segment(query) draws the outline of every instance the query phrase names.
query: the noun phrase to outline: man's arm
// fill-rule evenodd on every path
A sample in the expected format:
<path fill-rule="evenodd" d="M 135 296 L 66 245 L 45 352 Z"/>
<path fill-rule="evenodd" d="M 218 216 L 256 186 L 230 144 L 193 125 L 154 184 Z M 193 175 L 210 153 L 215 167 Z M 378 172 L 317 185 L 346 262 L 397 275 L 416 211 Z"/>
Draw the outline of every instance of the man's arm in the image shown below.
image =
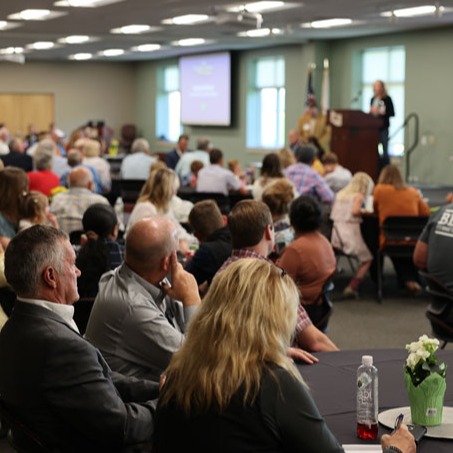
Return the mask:
<path fill-rule="evenodd" d="M 339 351 L 338 347 L 322 332 L 312 324 L 301 331 L 298 336 L 298 345 L 305 350 L 312 352 L 318 352 Z"/>
<path fill-rule="evenodd" d="M 428 244 L 420 240 L 418 240 L 415 247 L 413 255 L 413 261 L 416 267 L 423 270 L 427 269 L 428 259 Z"/>

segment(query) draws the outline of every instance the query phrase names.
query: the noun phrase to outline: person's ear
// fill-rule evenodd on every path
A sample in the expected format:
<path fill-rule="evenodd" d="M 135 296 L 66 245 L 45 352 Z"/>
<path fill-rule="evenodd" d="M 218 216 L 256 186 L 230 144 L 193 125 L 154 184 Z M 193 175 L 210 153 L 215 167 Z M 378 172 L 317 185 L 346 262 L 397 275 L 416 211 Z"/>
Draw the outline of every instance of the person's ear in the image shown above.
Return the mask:
<path fill-rule="evenodd" d="M 266 227 L 264 234 L 266 240 L 272 240 L 273 238 L 273 225 L 269 224 Z"/>
<path fill-rule="evenodd" d="M 161 259 L 161 269 L 167 273 L 170 271 L 171 265 L 171 255 L 168 256 Z"/>
<path fill-rule="evenodd" d="M 46 284 L 47 285 L 53 289 L 56 289 L 57 285 L 58 276 L 55 269 L 51 266 L 47 266 L 44 270 L 42 275 L 44 280 Z"/>
<path fill-rule="evenodd" d="M 228 223 L 228 217 L 226 215 L 222 215 L 222 218 L 224 226 L 226 226 Z"/>

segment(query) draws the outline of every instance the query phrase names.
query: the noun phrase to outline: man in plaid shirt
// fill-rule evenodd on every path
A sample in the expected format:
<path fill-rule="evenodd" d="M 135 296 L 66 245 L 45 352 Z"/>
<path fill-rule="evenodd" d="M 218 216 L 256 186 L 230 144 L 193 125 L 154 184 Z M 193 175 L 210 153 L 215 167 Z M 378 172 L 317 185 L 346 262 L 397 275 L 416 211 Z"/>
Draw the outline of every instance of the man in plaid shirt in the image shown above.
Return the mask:
<path fill-rule="evenodd" d="M 255 258 L 270 261 L 267 257 L 274 248 L 274 233 L 272 217 L 269 209 L 264 202 L 253 200 L 243 200 L 236 204 L 228 215 L 228 225 L 231 234 L 233 247 L 232 254 L 223 264 L 217 273 L 221 272 L 230 264 L 242 258 Z M 297 322 L 293 347 L 289 352 L 292 357 L 310 363 L 318 361 L 316 357 L 307 352 L 334 351 L 338 350 L 334 343 L 322 332 L 313 325 L 303 306 L 299 304 Z"/>

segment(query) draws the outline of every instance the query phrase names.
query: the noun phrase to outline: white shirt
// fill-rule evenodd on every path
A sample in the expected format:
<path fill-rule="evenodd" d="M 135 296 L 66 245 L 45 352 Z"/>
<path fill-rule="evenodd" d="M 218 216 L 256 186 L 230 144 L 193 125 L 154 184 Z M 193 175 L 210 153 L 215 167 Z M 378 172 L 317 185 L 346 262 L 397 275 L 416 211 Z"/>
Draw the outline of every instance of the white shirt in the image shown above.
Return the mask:
<path fill-rule="evenodd" d="M 179 177 L 182 184 L 187 186 L 191 172 L 190 168 L 191 164 L 194 160 L 199 160 L 203 163 L 205 167 L 210 164 L 209 160 L 209 156 L 208 152 L 201 150 L 196 150 L 194 151 L 186 152 L 182 155 L 175 168 L 175 171 Z"/>
<path fill-rule="evenodd" d="M 132 179 L 147 180 L 148 178 L 151 165 L 156 162 L 155 158 L 143 152 L 135 152 L 137 153 L 130 154 L 124 157 L 121 166 L 121 177 L 124 179 Z"/>
<path fill-rule="evenodd" d="M 78 328 L 76 324 L 73 319 L 74 311 L 74 306 L 56 303 L 39 299 L 30 299 L 20 297 L 22 298 L 18 298 L 20 301 L 40 306 L 49 310 L 60 316 L 70 327 L 78 333 L 80 333 Z"/>
<path fill-rule="evenodd" d="M 230 190 L 238 190 L 241 186 L 241 181 L 229 170 L 224 168 L 217 164 L 212 164 L 201 169 L 198 174 L 196 192 L 207 192 L 222 193 L 227 196 Z"/>

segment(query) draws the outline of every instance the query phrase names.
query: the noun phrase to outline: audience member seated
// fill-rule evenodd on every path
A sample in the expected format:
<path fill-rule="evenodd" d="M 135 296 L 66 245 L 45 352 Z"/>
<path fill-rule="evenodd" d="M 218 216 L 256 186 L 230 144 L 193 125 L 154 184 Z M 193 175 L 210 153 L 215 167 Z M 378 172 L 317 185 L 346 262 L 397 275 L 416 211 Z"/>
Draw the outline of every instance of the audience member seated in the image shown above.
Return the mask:
<path fill-rule="evenodd" d="M 324 156 L 325 152 L 323 148 L 316 137 L 314 136 L 309 136 L 306 144 L 313 146 L 316 149 L 316 153 L 314 158 L 311 164 L 311 167 L 318 173 L 322 176 L 326 175 L 325 174 L 325 170 L 324 166 L 322 162 L 322 157 Z"/>
<path fill-rule="evenodd" d="M 255 258 L 273 263 L 267 258 L 274 249 L 274 236 L 271 212 L 265 203 L 254 200 L 242 200 L 233 207 L 228 216 L 228 226 L 231 234 L 233 249 L 231 255 L 217 272 L 220 273 L 232 263 L 243 258 Z M 338 349 L 327 336 L 313 325 L 303 306 L 299 304 L 297 325 L 295 331 L 294 345 L 306 350 L 293 348 L 288 352 L 296 358 L 313 364 L 317 359 L 306 351 L 316 352 L 321 351 L 334 351 Z"/>
<path fill-rule="evenodd" d="M 333 246 L 349 255 L 354 255 L 358 260 L 360 264 L 355 274 L 351 279 L 343 292 L 343 296 L 348 297 L 358 297 L 358 292 L 360 284 L 370 268 L 373 257 L 362 236 L 361 231 L 362 214 L 365 210 L 365 204 L 366 200 L 371 194 L 374 187 L 374 183 L 370 176 L 363 172 L 357 172 L 346 186 L 337 193 L 331 212 L 330 217 L 333 222 L 333 227 L 331 241 Z"/>
<path fill-rule="evenodd" d="M 204 167 L 204 163 L 200 160 L 193 160 L 190 166 L 190 173 L 191 171 L 189 182 L 189 187 L 196 189 L 197 185 L 199 171 Z"/>
<path fill-rule="evenodd" d="M 9 153 L 10 151 L 8 144 L 11 139 L 10 134 L 7 128 L 4 124 L 0 124 L 0 155 L 5 155 Z"/>
<path fill-rule="evenodd" d="M 55 215 L 62 230 L 69 234 L 74 231 L 83 229 L 82 221 L 83 215 L 87 208 L 96 203 L 109 204 L 108 200 L 102 195 L 93 192 L 94 188 L 93 176 L 90 170 L 82 165 L 71 170 L 69 177 L 69 190 L 59 193 L 53 196 L 50 207 L 50 211 Z"/>
<path fill-rule="evenodd" d="M 292 202 L 290 209 L 290 221 L 295 233 L 295 240 L 283 250 L 277 262 L 293 279 L 299 288 L 301 295 L 301 303 L 307 305 L 315 303 L 321 292 L 325 283 L 334 273 L 336 269 L 336 258 L 331 243 L 319 230 L 322 220 L 322 210 L 318 201 L 313 197 L 306 195 L 302 195 Z"/>
<path fill-rule="evenodd" d="M 125 377 L 111 371 L 98 350 L 80 336 L 72 317 L 74 303 L 79 299 L 76 282 L 80 272 L 75 265 L 75 253 L 65 233 L 51 227 L 36 225 L 25 230 L 13 238 L 5 253 L 5 273 L 18 298 L 13 312 L 0 334 L 0 392 L 3 403 L 40 437 L 49 447 L 49 451 L 62 451 L 70 453 L 94 451 L 123 452 L 126 447 L 151 441 L 153 432 L 153 419 L 158 389 L 155 383 Z M 24 448 L 19 451 L 30 451 L 21 432 L 13 430 L 14 442 Z"/>
<path fill-rule="evenodd" d="M 173 150 L 169 151 L 165 157 L 165 162 L 168 168 L 175 169 L 177 164 L 179 161 L 181 156 L 188 151 L 189 135 L 183 134 L 179 136 L 176 146 Z"/>
<path fill-rule="evenodd" d="M 83 163 L 96 169 L 98 173 L 99 178 L 99 182 L 103 193 L 108 193 L 111 189 L 111 179 L 110 164 L 105 158 L 101 157 L 101 145 L 99 141 L 91 139 L 86 139 L 83 145 L 82 152 L 84 156 Z"/>
<path fill-rule="evenodd" d="M 41 192 L 49 198 L 52 194 L 52 190 L 59 186 L 60 184 L 59 176 L 52 171 L 53 160 L 56 152 L 56 145 L 52 140 L 46 139 L 39 142 L 38 146 L 33 156 L 33 162 L 35 170 L 27 173 L 29 180 L 29 186 L 30 190 L 35 190 Z"/>
<path fill-rule="evenodd" d="M 34 225 L 47 225 L 52 226 L 55 228 L 59 228 L 58 220 L 56 219 L 55 215 L 50 212 L 48 196 L 47 198 L 43 193 L 36 191 L 29 191 L 23 198 L 20 207 L 20 218 L 18 231 L 21 231 Z"/>
<path fill-rule="evenodd" d="M 190 242 L 196 242 L 196 239 L 179 223 L 170 207 L 171 200 L 176 193 L 177 183 L 176 181 L 177 177 L 173 170 L 166 168 L 161 168 L 151 172 L 141 191 L 138 199 L 130 215 L 127 226 L 125 235 L 129 235 L 129 230 L 132 225 L 143 218 L 155 215 L 162 215 L 174 222 L 177 227 L 177 234 L 180 244 L 179 248 L 184 251 L 187 250 Z"/>
<path fill-rule="evenodd" d="M 185 200 L 178 196 L 178 192 L 180 187 L 180 183 L 179 178 L 175 177 L 174 180 L 174 193 L 170 201 L 169 208 L 173 213 L 177 221 L 181 224 L 187 224 L 189 215 L 194 205 L 190 200 Z M 161 163 L 165 165 L 164 161 Z"/>
<path fill-rule="evenodd" d="M 335 153 L 332 152 L 325 155 L 322 161 L 324 165 L 325 172 L 324 179 L 327 184 L 334 193 L 338 192 L 347 185 L 350 181 L 352 177 L 352 173 L 347 169 L 339 164 L 338 158 Z"/>
<path fill-rule="evenodd" d="M 27 172 L 32 171 L 33 169 L 33 161 L 31 157 L 25 153 L 25 144 L 23 140 L 19 138 L 13 138 L 9 143 L 9 147 L 10 153 L 0 156 L 3 163 L 5 167 L 10 166 L 14 166 L 22 169 Z"/>
<path fill-rule="evenodd" d="M 290 224 L 289 215 L 289 208 L 294 198 L 294 186 L 285 178 L 280 178 L 265 189 L 262 196 L 262 200 L 269 208 L 272 215 L 275 236 L 274 238 L 275 246 L 274 251 L 276 256 L 279 256 L 282 250 L 290 243 L 294 240 L 294 231 Z"/>
<path fill-rule="evenodd" d="M 212 200 L 204 200 L 196 203 L 189 214 L 189 222 L 194 234 L 200 242 L 200 246 L 192 257 L 184 267 L 187 271 L 193 274 L 199 286 L 205 284 L 209 286 L 214 275 L 224 262 L 230 255 L 232 250 L 231 237 L 228 227 L 226 225 L 226 218 L 222 214 L 216 202 Z M 204 286 L 201 291 L 203 292 Z"/>
<path fill-rule="evenodd" d="M 311 98 L 302 116 L 299 118 L 297 128 L 304 143 L 309 143 L 309 138 L 313 136 L 315 137 L 326 152 L 330 152 L 330 144 L 332 132 L 332 126 L 328 124 L 327 115 L 319 112 L 316 101 Z"/>
<path fill-rule="evenodd" d="M 69 183 L 68 179 L 70 171 L 74 168 L 79 166 L 83 166 L 87 168 L 92 172 L 93 176 L 93 180 L 95 187 L 95 193 L 102 193 L 102 186 L 101 188 L 98 172 L 93 166 L 87 165 L 83 162 L 84 158 L 83 154 L 81 150 L 74 148 L 72 148 L 67 151 L 67 162 L 69 166 L 69 170 L 63 174 L 60 178 L 60 185 L 67 188 L 69 187 Z"/>
<path fill-rule="evenodd" d="M 122 179 L 129 179 L 146 180 L 149 175 L 151 165 L 156 162 L 156 159 L 150 155 L 150 149 L 149 142 L 143 138 L 136 138 L 132 144 L 130 153 L 123 158 L 121 165 L 120 174 Z"/>
<path fill-rule="evenodd" d="M 296 129 L 290 129 L 288 132 L 288 148 L 294 153 L 297 148 L 302 144 L 301 139 L 300 132 Z"/>
<path fill-rule="evenodd" d="M 189 152 L 185 152 L 180 158 L 175 168 L 175 171 L 179 178 L 182 186 L 188 186 L 190 181 L 191 173 L 191 164 L 194 160 L 198 160 L 202 162 L 204 166 L 208 166 L 210 162 L 209 161 L 209 152 L 212 147 L 209 138 L 205 137 L 202 137 L 197 140 L 197 149 Z"/>
<path fill-rule="evenodd" d="M 240 162 L 236 159 L 232 159 L 228 161 L 228 168 L 236 177 L 242 181 L 246 180 L 246 175 L 244 171 Z"/>
<path fill-rule="evenodd" d="M 223 157 L 223 152 L 219 149 L 210 149 L 209 154 L 210 164 L 199 171 L 197 179 L 197 184 L 196 188 L 197 192 L 206 192 L 221 193 L 225 195 L 228 195 L 230 191 L 238 191 L 241 193 L 246 194 L 247 190 L 244 184 L 229 170 L 223 167 L 224 162 Z"/>
<path fill-rule="evenodd" d="M 380 227 L 388 216 L 429 216 L 430 212 L 429 207 L 417 189 L 405 185 L 399 169 L 394 165 L 387 165 L 382 169 L 376 186 L 373 193 L 373 199 L 374 211 L 378 217 Z M 413 294 L 419 294 L 422 290 L 417 270 L 411 257 L 391 257 L 392 262 L 396 272 L 399 286 L 406 289 Z M 382 232 L 380 234 L 380 246 L 382 247 L 385 243 L 385 238 Z"/>
<path fill-rule="evenodd" d="M 254 182 L 252 189 L 252 195 L 254 199 L 259 201 L 262 199 L 262 195 L 265 188 L 274 182 L 285 177 L 283 173 L 280 159 L 276 153 L 270 153 L 263 157 L 262 164 L 260 170 L 260 175 Z M 295 196 L 297 194 L 294 187 Z"/>
<path fill-rule="evenodd" d="M 261 260 L 245 259 L 233 264 L 215 280 L 188 332 L 186 341 L 170 362 L 156 412 L 154 447 L 159 453 L 172 453 L 187 450 L 202 452 L 219 452 L 270 451 L 277 452 L 296 451 L 310 453 L 339 453 L 344 451 L 321 415 L 300 373 L 286 354 L 297 319 L 298 293 L 294 283 L 276 267 Z M 381 441 L 385 452 L 400 451 L 406 453 L 415 453 L 415 441 L 405 425 L 393 434 L 382 436 Z M 399 450 L 387 449 L 391 445 Z"/>
<path fill-rule="evenodd" d="M 28 193 L 29 185 L 27 174 L 24 170 L 16 167 L 6 167 L 0 171 L 0 243 L 2 248 L 6 249 L 10 239 L 14 237 L 17 232 L 21 215 L 21 199 Z"/>
<path fill-rule="evenodd" d="M 294 184 L 297 192 L 301 195 L 311 195 L 321 202 L 329 205 L 333 202 L 334 194 L 321 176 L 310 167 L 315 157 L 316 149 L 311 145 L 305 145 L 296 149 L 295 156 L 296 154 L 297 163 L 291 165 L 285 169 L 284 173 L 289 180 Z"/>
<path fill-rule="evenodd" d="M 296 158 L 292 150 L 288 147 L 283 147 L 278 150 L 277 154 L 280 160 L 282 171 L 291 165 L 292 165 L 296 163 Z"/>
<path fill-rule="evenodd" d="M 160 376 L 168 365 L 172 355 L 182 344 L 188 322 L 200 303 L 197 284 L 194 277 L 183 269 L 176 259 L 177 231 L 175 226 L 167 217 L 155 216 L 143 219 L 133 224 L 126 238 L 125 261 L 120 267 L 103 275 L 99 284 L 99 291 L 92 310 L 85 335 L 87 339 L 99 348 L 112 369 L 126 375 L 144 378 L 159 382 Z M 171 274 L 171 286 L 165 277 Z"/>
<path fill-rule="evenodd" d="M 453 252 L 453 205 L 451 203 L 441 207 L 431 215 L 416 245 L 413 258 L 415 266 L 420 269 L 424 270 L 437 279 L 447 288 L 453 292 L 453 263 L 451 259 Z"/>
<path fill-rule="evenodd" d="M 84 233 L 86 237 L 83 241 L 80 249 L 77 254 L 76 265 L 80 269 L 81 274 L 78 279 L 78 287 L 79 293 L 82 298 L 94 298 L 98 292 L 98 284 L 101 277 L 104 273 L 117 267 L 122 264 L 124 253 L 124 246 L 117 241 L 119 228 L 116 214 L 113 208 L 109 205 L 96 203 L 88 207 L 84 213 L 82 221 Z"/>

